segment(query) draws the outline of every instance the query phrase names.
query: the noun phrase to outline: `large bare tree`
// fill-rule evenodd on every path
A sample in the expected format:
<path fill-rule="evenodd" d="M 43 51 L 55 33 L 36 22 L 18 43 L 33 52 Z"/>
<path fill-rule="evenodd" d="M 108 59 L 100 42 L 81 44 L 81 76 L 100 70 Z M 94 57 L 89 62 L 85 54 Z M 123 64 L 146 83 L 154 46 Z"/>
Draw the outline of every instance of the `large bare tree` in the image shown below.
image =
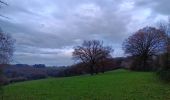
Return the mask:
<path fill-rule="evenodd" d="M 164 52 L 165 48 L 165 36 L 166 38 L 164 31 L 162 31 L 153 27 L 143 27 L 145 28 L 141 29 L 134 33 L 134 34 L 124 41 L 123 46 L 123 48 L 126 54 L 130 54 L 129 55 L 134 57 L 138 59 L 140 63 L 137 63 L 141 65 L 137 65 L 135 69 L 138 70 L 147 70 L 149 69 L 147 65 L 147 62 L 150 57 L 154 55 L 156 55 L 162 52 Z"/>
<path fill-rule="evenodd" d="M 13 39 L 8 35 L 2 32 L 1 28 L 0 31 L 0 97 L 1 95 L 3 100 L 2 91 L 1 85 L 2 85 L 4 80 L 3 79 L 2 73 L 2 69 L 4 66 L 4 64 L 7 64 L 9 62 L 12 55 L 13 50 L 11 49 L 10 48 L 10 47 L 13 48 L 13 41 L 10 41 L 12 42 L 9 41 Z M 0 7 L 1 9 L 2 5 L 8 5 L 8 4 L 1 0 L 0 1 Z M 4 16 L 0 14 L 1 17 L 5 17 Z M 9 51 L 12 53 L 7 53 Z M 8 46 L 9 44 L 9 48 Z M 8 57 L 8 61 L 7 59 Z"/>
<path fill-rule="evenodd" d="M 94 71 L 97 74 L 98 73 L 96 65 L 100 63 L 102 60 L 103 62 L 105 58 L 106 59 L 110 57 L 111 57 L 112 48 L 108 46 L 104 46 L 103 43 L 103 42 L 96 40 L 92 40 L 90 41 L 84 41 L 82 45 L 81 46 L 77 46 L 74 48 L 73 57 L 74 58 L 88 65 L 89 66 L 91 75 L 93 75 Z"/>

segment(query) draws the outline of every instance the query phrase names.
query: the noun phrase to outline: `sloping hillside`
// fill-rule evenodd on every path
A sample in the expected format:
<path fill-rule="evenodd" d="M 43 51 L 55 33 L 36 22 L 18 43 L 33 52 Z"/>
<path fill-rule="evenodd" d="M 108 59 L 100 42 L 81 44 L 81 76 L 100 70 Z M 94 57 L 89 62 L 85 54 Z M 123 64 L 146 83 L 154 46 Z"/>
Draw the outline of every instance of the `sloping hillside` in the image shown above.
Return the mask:
<path fill-rule="evenodd" d="M 117 71 L 108 72 L 104 74 L 100 74 L 95 76 L 88 76 L 90 75 L 82 76 L 71 77 L 61 78 L 51 78 L 42 80 L 32 81 L 17 83 L 4 87 L 5 90 L 4 93 L 3 99 L 6 100 L 170 100 L 170 86 L 162 83 L 157 80 L 153 73 L 145 72 L 132 72 L 124 70 L 115 70 Z"/>

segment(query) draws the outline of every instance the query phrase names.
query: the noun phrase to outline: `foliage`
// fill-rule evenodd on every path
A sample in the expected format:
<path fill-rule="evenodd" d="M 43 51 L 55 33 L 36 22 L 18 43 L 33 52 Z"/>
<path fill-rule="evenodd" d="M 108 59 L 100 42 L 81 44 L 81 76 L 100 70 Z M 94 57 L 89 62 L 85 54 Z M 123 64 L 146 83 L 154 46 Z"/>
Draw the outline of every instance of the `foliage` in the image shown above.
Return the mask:
<path fill-rule="evenodd" d="M 168 82 L 170 82 L 170 18 L 169 21 L 166 23 L 161 23 L 159 27 L 160 29 L 160 30 L 164 31 L 167 36 L 166 37 L 166 51 L 163 55 L 162 53 L 160 60 L 161 60 L 160 66 L 160 69 L 158 70 L 158 74 L 161 80 Z"/>
<path fill-rule="evenodd" d="M 160 78 L 162 80 L 166 82 L 170 82 L 170 53 L 167 52 L 165 53 L 161 55 L 160 54 L 159 63 L 159 68 L 157 74 Z"/>
<path fill-rule="evenodd" d="M 165 82 L 168 82 L 169 84 L 170 80 L 170 69 L 166 70 L 162 69 L 160 70 L 156 73 L 160 76 L 158 77 Z"/>
<path fill-rule="evenodd" d="M 136 69 L 134 66 L 133 68 L 137 70 L 142 70 L 146 71 L 152 69 L 147 67 L 149 67 L 148 65 L 149 59 L 152 59 L 152 56 L 158 55 L 163 52 L 165 51 L 165 45 L 166 43 L 165 38 L 166 36 L 164 32 L 160 30 L 153 27 L 143 27 L 145 28 L 141 29 L 134 33 L 134 34 L 124 41 L 123 46 L 123 48 L 126 54 L 128 54 L 133 57 L 134 57 L 134 62 L 135 62 L 137 66 Z"/>
<path fill-rule="evenodd" d="M 93 75 L 94 71 L 97 75 L 98 71 L 99 62 L 101 66 L 101 63 L 105 61 L 105 59 L 110 58 L 111 58 L 111 56 L 112 48 L 108 46 L 104 46 L 103 43 L 103 42 L 96 40 L 92 40 L 90 41 L 84 41 L 82 45 L 81 46 L 77 46 L 74 48 L 73 57 L 73 58 L 82 62 L 85 64 L 87 65 L 85 66 L 89 66 L 91 75 Z"/>
<path fill-rule="evenodd" d="M 8 66 L 4 68 L 3 74 L 7 77 L 9 82 L 7 83 L 16 82 L 29 80 L 44 79 L 42 78 L 53 77 L 59 77 L 61 76 L 59 72 L 61 72 L 67 68 L 65 67 L 45 67 L 41 65 L 40 66 L 38 65 L 35 66 L 35 65 L 32 66 L 24 64 L 17 64 L 15 65 L 8 65 Z"/>
<path fill-rule="evenodd" d="M 15 42 L 10 35 L 1 31 L 0 32 L 0 64 L 8 64 L 12 59 L 14 48 L 14 42 Z"/>
<path fill-rule="evenodd" d="M 64 69 L 64 70 L 59 71 L 58 75 L 61 77 L 75 76 L 79 75 L 90 74 L 90 69 L 86 64 L 79 62 L 81 63 L 77 63 Z M 120 68 L 120 62 L 115 60 L 116 59 L 109 59 L 105 60 L 103 63 L 99 63 L 97 67 L 98 72 L 100 72 L 104 73 L 103 70 L 105 71 L 109 71 L 114 70 Z"/>

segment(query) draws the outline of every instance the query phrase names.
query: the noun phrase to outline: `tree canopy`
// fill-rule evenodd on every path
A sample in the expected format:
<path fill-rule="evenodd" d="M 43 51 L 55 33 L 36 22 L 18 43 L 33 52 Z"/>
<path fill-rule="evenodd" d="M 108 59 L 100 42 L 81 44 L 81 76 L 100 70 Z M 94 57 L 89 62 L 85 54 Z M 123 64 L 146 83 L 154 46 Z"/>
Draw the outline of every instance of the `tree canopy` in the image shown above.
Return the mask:
<path fill-rule="evenodd" d="M 81 46 L 77 46 L 74 48 L 73 57 L 73 58 L 78 60 L 86 64 L 88 64 L 89 68 L 90 66 L 90 71 L 92 75 L 94 72 L 94 70 L 97 74 L 97 69 L 94 69 L 94 65 L 95 67 L 99 62 L 103 61 L 103 60 L 108 58 L 111 57 L 112 48 L 108 46 L 104 46 L 103 43 L 103 42 L 96 40 L 93 40 L 89 41 L 84 41 L 82 45 Z"/>

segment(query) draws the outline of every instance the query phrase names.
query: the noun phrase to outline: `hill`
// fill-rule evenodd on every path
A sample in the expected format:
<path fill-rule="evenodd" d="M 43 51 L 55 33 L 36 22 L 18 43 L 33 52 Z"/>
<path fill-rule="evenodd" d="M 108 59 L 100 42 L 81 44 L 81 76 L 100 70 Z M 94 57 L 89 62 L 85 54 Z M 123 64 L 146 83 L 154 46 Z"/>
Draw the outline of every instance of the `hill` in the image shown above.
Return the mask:
<path fill-rule="evenodd" d="M 4 87 L 4 93 L 3 100 L 170 100 L 170 85 L 165 84 L 158 81 L 155 77 L 153 73 L 149 72 L 134 72 L 123 70 L 115 70 L 117 71 L 106 72 L 108 73 L 91 76 L 88 75 L 71 77 L 59 78 L 52 78 L 33 81 L 30 81 L 12 84 Z"/>

